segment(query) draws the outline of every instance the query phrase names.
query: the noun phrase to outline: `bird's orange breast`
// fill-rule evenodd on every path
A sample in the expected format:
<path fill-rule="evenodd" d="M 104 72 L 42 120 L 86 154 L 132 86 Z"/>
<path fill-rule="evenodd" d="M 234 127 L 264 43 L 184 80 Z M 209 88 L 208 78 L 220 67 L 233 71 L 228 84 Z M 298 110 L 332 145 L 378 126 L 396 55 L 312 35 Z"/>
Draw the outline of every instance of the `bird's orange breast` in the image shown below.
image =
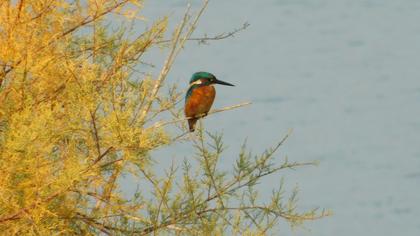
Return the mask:
<path fill-rule="evenodd" d="M 209 86 L 205 86 L 197 88 L 193 90 L 191 95 L 190 96 L 187 100 L 185 106 L 185 113 L 186 117 L 191 117 L 202 114 L 203 113 L 207 113 L 210 109 L 213 103 L 216 93 L 215 88 L 211 85 Z"/>

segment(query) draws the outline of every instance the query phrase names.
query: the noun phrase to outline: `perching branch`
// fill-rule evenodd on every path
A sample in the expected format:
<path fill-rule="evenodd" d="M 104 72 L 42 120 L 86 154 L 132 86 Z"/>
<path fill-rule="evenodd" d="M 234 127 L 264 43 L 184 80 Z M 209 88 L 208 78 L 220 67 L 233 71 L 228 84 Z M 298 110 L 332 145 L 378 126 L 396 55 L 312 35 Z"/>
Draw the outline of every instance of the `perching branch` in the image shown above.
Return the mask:
<path fill-rule="evenodd" d="M 246 102 L 235 105 L 226 107 L 219 109 L 212 110 L 207 113 L 200 114 L 194 117 L 188 117 L 177 119 L 170 121 L 162 122 L 160 123 L 158 122 L 154 125 L 148 128 L 157 128 L 170 124 L 172 124 L 188 120 L 188 119 L 197 118 L 203 118 L 209 115 L 210 115 L 221 112 L 231 110 L 245 106 L 252 104 L 251 102 Z"/>

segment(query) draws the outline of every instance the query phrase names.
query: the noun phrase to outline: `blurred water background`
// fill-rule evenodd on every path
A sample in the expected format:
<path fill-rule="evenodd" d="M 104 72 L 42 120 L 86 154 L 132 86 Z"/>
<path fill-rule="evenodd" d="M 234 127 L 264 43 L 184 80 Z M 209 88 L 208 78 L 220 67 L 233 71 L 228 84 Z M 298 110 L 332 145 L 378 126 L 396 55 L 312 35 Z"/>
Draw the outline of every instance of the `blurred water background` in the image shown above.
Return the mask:
<path fill-rule="evenodd" d="M 415 236 L 420 234 L 420 22 L 420 0 L 212 0 L 200 21 L 199 26 L 194 36 L 211 35 L 230 31 L 246 22 L 252 24 L 249 28 L 232 38 L 203 45 L 191 42 L 180 55 L 171 72 L 167 82 L 178 83 L 186 88 L 191 74 L 201 70 L 213 72 L 219 79 L 236 84 L 233 88 L 220 86 L 216 88 L 218 93 L 214 106 L 218 108 L 246 101 L 253 101 L 251 106 L 210 116 L 205 121 L 206 128 L 210 131 L 224 132 L 224 141 L 229 147 L 219 165 L 229 169 L 245 138 L 253 152 L 258 153 L 280 140 L 290 127 L 295 131 L 279 152 L 279 163 L 286 154 L 291 161 L 303 161 L 320 160 L 320 166 L 283 172 L 286 181 L 291 188 L 297 183 L 300 189 L 300 206 L 304 209 L 315 207 L 327 208 L 335 211 L 333 216 L 305 224 L 305 229 L 292 230 L 286 225 L 281 225 L 278 235 L 326 236 L 385 235 Z M 179 22 L 188 1 L 184 0 L 150 0 L 145 3 L 144 13 L 149 25 L 160 16 L 169 15 L 172 27 Z M 165 164 L 174 159 L 182 163 L 183 158 L 191 156 L 192 146 L 187 144 L 181 144 L 169 149 L 160 150 L 155 156 L 158 162 Z M 277 186 L 279 175 L 265 180 L 260 187 L 268 198 L 271 189 Z M 159 65 L 165 56 L 162 51 L 147 59 Z M 193 9 L 197 10 L 201 5 L 201 1 L 191 1 Z M 127 184 L 126 188 L 135 188 Z"/>

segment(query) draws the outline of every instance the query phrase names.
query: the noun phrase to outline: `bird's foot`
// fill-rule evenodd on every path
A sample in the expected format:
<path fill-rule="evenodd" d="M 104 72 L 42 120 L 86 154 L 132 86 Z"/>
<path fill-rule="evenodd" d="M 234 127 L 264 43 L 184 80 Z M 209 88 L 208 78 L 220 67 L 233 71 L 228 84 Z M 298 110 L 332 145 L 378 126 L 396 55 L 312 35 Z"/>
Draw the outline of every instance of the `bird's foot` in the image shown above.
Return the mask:
<path fill-rule="evenodd" d="M 204 112 L 206 113 L 202 113 L 196 116 L 195 118 L 199 119 L 207 116 L 208 114 L 208 112 Z"/>

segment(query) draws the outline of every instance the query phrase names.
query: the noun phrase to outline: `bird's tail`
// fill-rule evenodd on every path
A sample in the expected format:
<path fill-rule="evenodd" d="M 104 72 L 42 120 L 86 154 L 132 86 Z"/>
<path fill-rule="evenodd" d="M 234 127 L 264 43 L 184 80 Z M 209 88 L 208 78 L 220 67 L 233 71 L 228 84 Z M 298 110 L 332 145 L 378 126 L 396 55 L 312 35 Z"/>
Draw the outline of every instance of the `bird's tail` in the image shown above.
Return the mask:
<path fill-rule="evenodd" d="M 188 119 L 189 129 L 190 132 L 194 132 L 195 130 L 195 126 L 198 119 L 192 118 L 193 119 Z"/>

